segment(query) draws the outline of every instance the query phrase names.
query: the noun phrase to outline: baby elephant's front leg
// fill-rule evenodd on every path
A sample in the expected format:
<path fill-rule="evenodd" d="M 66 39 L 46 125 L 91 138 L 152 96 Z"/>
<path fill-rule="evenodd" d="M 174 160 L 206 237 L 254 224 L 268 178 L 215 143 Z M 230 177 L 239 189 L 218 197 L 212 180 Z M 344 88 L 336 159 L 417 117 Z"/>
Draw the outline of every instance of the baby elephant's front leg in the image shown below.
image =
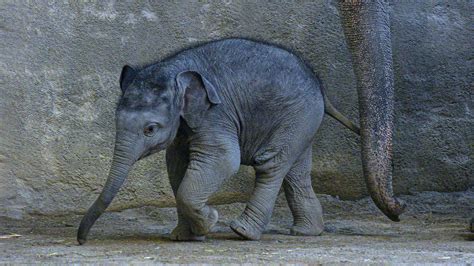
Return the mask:
<path fill-rule="evenodd" d="M 238 169 L 240 156 L 227 156 L 216 158 L 207 157 L 191 160 L 182 182 L 179 187 L 176 198 L 177 206 L 181 212 L 188 221 L 192 232 L 199 237 L 207 234 L 218 220 L 218 214 L 215 209 L 207 205 L 207 201 L 212 194 L 216 192 L 225 179 L 234 174 Z M 235 158 L 238 158 L 236 162 Z"/>

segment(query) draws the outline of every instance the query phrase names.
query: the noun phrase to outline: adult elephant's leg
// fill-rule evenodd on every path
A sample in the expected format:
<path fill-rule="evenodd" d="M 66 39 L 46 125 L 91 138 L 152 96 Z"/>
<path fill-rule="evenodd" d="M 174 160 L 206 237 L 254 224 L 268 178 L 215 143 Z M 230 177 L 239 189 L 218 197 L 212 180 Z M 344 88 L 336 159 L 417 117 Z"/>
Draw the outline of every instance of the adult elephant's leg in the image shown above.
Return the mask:
<path fill-rule="evenodd" d="M 254 167 L 256 172 L 256 182 L 254 191 L 244 211 L 241 216 L 232 222 L 230 226 L 233 231 L 244 238 L 250 240 L 259 240 L 263 231 L 269 222 L 271 218 L 272 213 L 279 190 L 282 184 L 283 179 L 289 170 L 292 162 L 288 162 L 288 154 L 284 154 L 282 151 L 274 152 L 271 151 L 263 155 L 265 162 Z"/>
<path fill-rule="evenodd" d="M 166 161 L 169 180 L 175 197 L 176 198 L 178 189 L 186 172 L 188 166 L 189 160 L 189 147 L 186 140 L 178 137 L 166 150 Z M 206 238 L 203 236 L 198 236 L 192 233 L 189 223 L 183 214 L 181 209 L 177 208 L 178 219 L 178 223 L 172 232 L 170 236 L 171 240 L 190 241 L 201 241 Z"/>
<path fill-rule="evenodd" d="M 307 149 L 293 165 L 283 181 L 283 186 L 288 204 L 293 215 L 293 226 L 291 230 L 291 235 L 319 235 L 323 232 L 324 228 L 322 208 L 320 203 L 315 194 L 311 184 L 311 176 L 310 176 L 312 160 L 312 148 L 310 145 Z"/>
<path fill-rule="evenodd" d="M 194 139 L 189 148 L 189 163 L 182 181 L 177 191 L 177 206 L 180 211 L 189 224 L 192 233 L 197 236 L 202 236 L 206 235 L 217 221 L 218 217 L 217 211 L 213 208 L 207 205 L 208 198 L 217 191 L 223 182 L 223 181 L 237 172 L 240 165 L 240 154 L 238 141 L 231 136 L 206 136 L 206 140 L 198 140 Z"/>

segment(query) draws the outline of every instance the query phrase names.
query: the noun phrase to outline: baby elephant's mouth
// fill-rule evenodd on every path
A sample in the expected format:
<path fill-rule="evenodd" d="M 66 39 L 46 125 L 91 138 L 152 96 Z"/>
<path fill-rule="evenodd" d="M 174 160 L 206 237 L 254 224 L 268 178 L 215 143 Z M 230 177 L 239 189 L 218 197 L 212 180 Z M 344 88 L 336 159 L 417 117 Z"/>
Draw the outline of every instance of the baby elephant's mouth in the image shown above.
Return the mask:
<path fill-rule="evenodd" d="M 141 155 L 138 159 L 139 160 L 140 160 L 152 154 L 152 150 L 149 151 Z"/>
<path fill-rule="evenodd" d="M 153 148 L 142 154 L 138 159 L 139 160 L 140 160 L 149 156 L 153 154 L 163 150 L 166 149 L 168 142 L 169 141 L 165 141 L 163 142 L 158 144 Z"/>

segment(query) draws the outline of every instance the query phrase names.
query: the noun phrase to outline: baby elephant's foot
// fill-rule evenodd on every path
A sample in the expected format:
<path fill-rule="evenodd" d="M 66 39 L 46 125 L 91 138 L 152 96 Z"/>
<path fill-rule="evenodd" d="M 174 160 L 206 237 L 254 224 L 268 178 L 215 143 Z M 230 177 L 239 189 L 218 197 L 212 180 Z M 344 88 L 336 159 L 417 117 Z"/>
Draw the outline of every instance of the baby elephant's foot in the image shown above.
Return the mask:
<path fill-rule="evenodd" d="M 218 219 L 218 214 L 217 210 L 211 207 L 207 206 L 206 206 L 202 213 L 201 217 L 197 220 L 194 220 L 190 221 L 190 224 L 191 230 L 194 234 L 199 236 L 203 236 L 209 233 L 214 225 L 217 223 Z"/>
<path fill-rule="evenodd" d="M 290 228 L 290 233 L 291 235 L 300 236 L 317 236 L 321 235 L 324 229 L 324 226 L 322 222 L 315 223 L 305 222 L 298 222 L 300 223 L 295 223 L 291 229 Z"/>
<path fill-rule="evenodd" d="M 248 240 L 259 240 L 261 237 L 262 231 L 261 229 L 256 227 L 240 217 L 240 218 L 237 219 L 231 222 L 230 226 L 231 228 L 235 233 Z"/>
<path fill-rule="evenodd" d="M 191 228 L 187 225 L 178 224 L 175 228 L 171 233 L 170 235 L 170 239 L 174 241 L 203 241 L 205 240 L 205 236 L 198 236 L 192 233 Z"/>

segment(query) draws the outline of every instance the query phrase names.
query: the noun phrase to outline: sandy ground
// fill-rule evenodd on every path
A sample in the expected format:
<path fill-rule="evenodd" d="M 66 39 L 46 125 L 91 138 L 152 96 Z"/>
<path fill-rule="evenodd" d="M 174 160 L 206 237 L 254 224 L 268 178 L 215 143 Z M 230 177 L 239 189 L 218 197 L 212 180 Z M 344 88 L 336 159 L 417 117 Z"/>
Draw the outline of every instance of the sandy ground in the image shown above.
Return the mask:
<path fill-rule="evenodd" d="M 410 206 L 407 212 L 399 223 L 392 222 L 379 213 L 368 198 L 358 201 L 343 201 L 327 196 L 320 196 L 325 209 L 326 231 L 321 237 L 297 237 L 288 235 L 291 217 L 282 199 L 266 232 L 261 241 L 243 241 L 229 230 L 228 223 L 243 209 L 244 204 L 233 204 L 219 207 L 221 218 L 213 233 L 203 242 L 173 242 L 168 239 L 168 234 L 176 222 L 174 209 L 153 209 L 148 207 L 116 213 L 106 213 L 95 225 L 86 244 L 82 246 L 77 245 L 75 238 L 76 229 L 81 217 L 77 215 L 56 217 L 33 216 L 29 219 L 21 221 L 5 219 L 0 219 L 0 263 L 212 263 L 216 264 L 229 263 L 250 263 L 267 264 L 286 263 L 307 264 L 330 263 L 451 263 L 474 264 L 474 234 L 468 231 L 468 220 L 474 213 L 474 190 L 460 193 L 440 193 L 428 192 L 402 197 Z"/>

